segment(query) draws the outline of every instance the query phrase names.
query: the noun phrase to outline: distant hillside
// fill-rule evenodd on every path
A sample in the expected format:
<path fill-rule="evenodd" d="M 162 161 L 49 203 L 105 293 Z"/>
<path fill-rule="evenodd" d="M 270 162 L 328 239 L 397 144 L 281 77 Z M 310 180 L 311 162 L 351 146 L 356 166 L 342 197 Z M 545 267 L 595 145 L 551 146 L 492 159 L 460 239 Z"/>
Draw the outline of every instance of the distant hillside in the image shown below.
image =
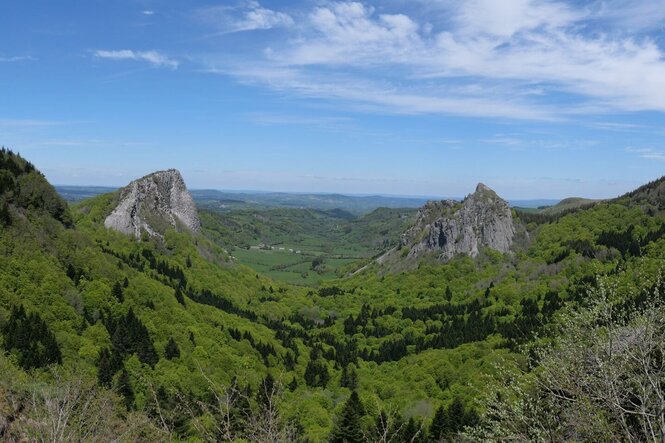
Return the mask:
<path fill-rule="evenodd" d="M 66 203 L 48 182 L 42 173 L 35 169 L 34 165 L 11 151 L 3 148 L 0 151 L 0 224 L 6 225 L 11 223 L 13 217 L 25 217 L 31 215 L 46 214 L 66 225 L 71 224 L 71 215 Z"/>
<path fill-rule="evenodd" d="M 602 200 L 585 199 L 587 198 L 570 197 L 572 198 L 567 198 L 561 201 L 555 205 L 548 207 L 542 209 L 541 213 L 550 215 L 559 213 L 579 208 L 590 206 Z"/>
<path fill-rule="evenodd" d="M 361 196 L 353 196 L 338 194 L 312 194 L 290 193 L 239 193 L 219 191 L 192 190 L 192 195 L 200 206 L 212 209 L 216 202 L 242 202 L 246 205 L 252 205 L 268 207 L 281 207 L 304 208 L 323 210 L 341 209 L 356 215 L 366 214 L 380 207 L 392 208 L 413 208 L 421 206 L 428 199 L 416 197 Z M 224 209 L 233 209 L 233 203 L 224 205 Z"/>
<path fill-rule="evenodd" d="M 633 191 L 625 194 L 614 200 L 618 203 L 638 205 L 645 206 L 645 205 L 650 206 L 659 211 L 665 210 L 665 177 L 661 177 L 640 187 Z"/>
<path fill-rule="evenodd" d="M 114 192 L 118 189 L 113 187 L 91 186 L 77 186 L 55 185 L 55 188 L 60 195 L 67 201 L 73 203 L 94 197 L 98 195 Z"/>
<path fill-rule="evenodd" d="M 338 194 L 320 194 L 256 192 L 241 192 L 210 190 L 189 190 L 192 196 L 199 207 L 219 212 L 224 211 L 248 209 L 254 210 L 283 207 L 290 208 L 304 208 L 321 210 L 325 211 L 339 209 L 357 215 L 365 214 L 382 207 L 391 208 L 416 208 L 422 206 L 428 199 L 424 197 L 374 196 L 353 196 Z M 88 186 L 56 186 L 56 190 L 69 202 L 76 202 L 105 193 L 112 192 L 117 188 Z"/>

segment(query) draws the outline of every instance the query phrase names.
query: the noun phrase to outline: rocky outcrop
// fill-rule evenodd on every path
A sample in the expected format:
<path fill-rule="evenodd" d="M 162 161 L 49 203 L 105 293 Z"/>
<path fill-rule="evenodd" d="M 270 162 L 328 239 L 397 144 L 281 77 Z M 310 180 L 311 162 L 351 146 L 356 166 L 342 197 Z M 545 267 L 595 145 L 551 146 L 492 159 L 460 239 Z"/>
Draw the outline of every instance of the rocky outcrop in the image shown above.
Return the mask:
<path fill-rule="evenodd" d="M 171 228 L 196 232 L 200 231 L 200 223 L 195 204 L 185 185 L 184 181 L 178 170 L 172 169 L 153 173 L 132 182 L 127 186 L 119 191 L 119 198 L 117 206 L 105 220 L 106 227 L 140 238 L 143 232 L 147 232 L 150 236 L 162 236 L 167 229 Z"/>
<path fill-rule="evenodd" d="M 509 251 L 515 234 L 511 210 L 508 204 L 489 188 L 482 183 L 477 186 L 476 191 L 468 196 L 460 203 L 452 200 L 428 202 L 419 212 L 414 225 L 401 236 L 401 248 L 409 248 L 406 257 L 414 259 L 434 253 L 442 261 L 447 261 L 458 255 L 477 256 L 481 248 L 486 247 L 505 253 Z"/>

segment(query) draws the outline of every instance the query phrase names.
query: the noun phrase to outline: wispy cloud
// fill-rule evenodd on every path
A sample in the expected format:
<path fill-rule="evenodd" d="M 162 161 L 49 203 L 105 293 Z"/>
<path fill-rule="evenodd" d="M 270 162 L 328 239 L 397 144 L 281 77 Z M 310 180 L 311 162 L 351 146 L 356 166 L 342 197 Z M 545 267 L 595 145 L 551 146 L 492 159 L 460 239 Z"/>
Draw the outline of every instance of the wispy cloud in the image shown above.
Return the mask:
<path fill-rule="evenodd" d="M 390 84 L 378 82 L 345 74 L 327 73 L 325 77 L 302 70 L 265 65 L 239 65 L 217 64 L 213 62 L 207 72 L 232 75 L 247 83 L 264 84 L 275 90 L 295 93 L 302 97 L 343 101 L 356 110 L 376 113 L 413 115 L 424 114 L 452 114 L 466 116 L 544 120 L 555 120 L 557 116 L 545 106 L 536 109 L 528 104 L 517 101 L 502 100 L 495 97 L 478 95 L 474 97 L 470 96 L 448 95 L 438 89 L 397 88 Z"/>
<path fill-rule="evenodd" d="M 658 150 L 651 148 L 645 148 L 627 147 L 625 152 L 633 153 L 644 159 L 650 160 L 665 161 L 665 151 Z"/>
<path fill-rule="evenodd" d="M 246 114 L 245 117 L 250 121 L 257 124 L 266 125 L 291 125 L 314 126 L 322 126 L 329 127 L 338 126 L 343 123 L 348 123 L 351 119 L 344 117 L 308 116 L 302 115 L 293 115 L 281 113 L 274 113 L 256 112 Z"/>
<path fill-rule="evenodd" d="M 93 55 L 98 58 L 114 60 L 130 60 L 147 62 L 156 67 L 164 67 L 172 69 L 175 69 L 179 66 L 179 62 L 163 54 L 156 51 L 137 51 L 126 49 L 121 50 L 95 50 Z"/>
<path fill-rule="evenodd" d="M 529 119 L 574 119 L 582 115 L 600 115 L 616 112 L 652 111 L 665 112 L 665 53 L 657 40 L 650 36 L 652 3 L 645 0 L 630 2 L 613 0 L 608 3 L 622 7 L 623 23 L 634 22 L 634 29 L 622 28 L 603 2 L 588 4 L 549 0 L 473 0 L 457 2 L 442 1 L 428 2 L 428 8 L 438 13 L 420 18 L 414 10 L 383 12 L 388 8 L 382 7 L 380 12 L 370 4 L 357 2 L 327 2 L 299 14 L 297 22 L 285 15 L 281 23 L 290 25 L 290 37 L 269 43 L 262 53 L 244 54 L 230 63 L 227 57 L 222 63 L 212 54 L 204 60 L 210 70 L 299 95 L 361 104 L 371 110 L 404 113 L 424 113 Z M 276 25 L 268 20 L 263 27 L 260 20 L 238 20 L 231 25 L 228 21 L 233 8 L 221 7 L 218 11 L 229 30 L 261 29 Z M 251 10 L 263 9 L 257 2 L 244 3 Z M 284 13 L 271 11 L 273 17 Z"/>
<path fill-rule="evenodd" d="M 57 121 L 50 120 L 28 119 L 6 119 L 0 118 L 0 127 L 37 127 L 54 126 L 70 124 L 75 122 Z"/>
<path fill-rule="evenodd" d="M 196 17 L 200 20 L 219 28 L 222 33 L 229 33 L 258 30 L 265 30 L 280 27 L 288 27 L 294 25 L 294 21 L 292 17 L 286 13 L 273 10 L 264 7 L 257 1 L 247 1 L 235 6 L 216 6 L 199 9 L 196 13 Z"/>
<path fill-rule="evenodd" d="M 0 57 L 0 63 L 9 63 L 13 62 L 30 61 L 35 61 L 36 59 L 35 57 L 24 55 L 20 56 Z"/>
<path fill-rule="evenodd" d="M 141 13 L 142 15 L 151 16 L 155 14 L 155 11 L 151 10 L 145 10 L 141 11 Z"/>

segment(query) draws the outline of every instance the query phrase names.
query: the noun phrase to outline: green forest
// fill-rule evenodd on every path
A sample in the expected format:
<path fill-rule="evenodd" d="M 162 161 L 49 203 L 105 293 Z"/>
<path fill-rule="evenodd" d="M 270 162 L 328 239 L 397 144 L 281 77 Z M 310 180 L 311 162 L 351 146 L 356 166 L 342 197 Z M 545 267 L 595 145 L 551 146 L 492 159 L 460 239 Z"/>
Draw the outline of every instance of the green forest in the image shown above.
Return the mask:
<path fill-rule="evenodd" d="M 657 180 L 617 199 L 566 206 L 558 211 L 512 211 L 518 233 L 510 254 L 484 248 L 476 258 L 458 257 L 446 263 L 425 257 L 415 269 L 388 270 L 372 259 L 399 243 L 399 236 L 414 219 L 416 210 L 380 209 L 359 217 L 338 211 L 305 209 L 238 210 L 228 214 L 208 209 L 200 211 L 201 234 L 169 230 L 161 237 L 145 235 L 138 239 L 104 228 L 104 220 L 117 203 L 118 191 L 67 204 L 33 164 L 9 150 L 0 150 L 0 392 L 0 441 L 236 441 L 240 442 L 663 441 L 665 434 L 665 308 L 665 215 L 665 181 Z M 277 258 L 281 247 L 301 251 Z"/>

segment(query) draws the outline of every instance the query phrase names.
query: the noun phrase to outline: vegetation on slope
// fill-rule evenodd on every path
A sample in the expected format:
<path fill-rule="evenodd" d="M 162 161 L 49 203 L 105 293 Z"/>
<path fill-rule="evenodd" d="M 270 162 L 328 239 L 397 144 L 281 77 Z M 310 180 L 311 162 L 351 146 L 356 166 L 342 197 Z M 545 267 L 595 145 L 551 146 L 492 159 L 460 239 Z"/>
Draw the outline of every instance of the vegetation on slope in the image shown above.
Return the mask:
<path fill-rule="evenodd" d="M 479 431 L 490 428 L 493 418 L 510 427 L 510 417 L 493 417 L 487 396 L 494 379 L 500 381 L 506 368 L 515 368 L 517 387 L 527 386 L 546 360 L 527 350 L 537 345 L 565 346 L 566 321 L 561 309 L 582 309 L 606 280 L 618 289 L 610 298 L 617 312 L 631 312 L 632 295 L 651 287 L 663 266 L 665 221 L 647 206 L 604 202 L 545 223 L 524 220 L 530 241 L 512 254 L 502 255 L 487 249 L 478 259 L 460 258 L 443 265 L 424 263 L 414 272 L 380 275 L 373 265 L 351 277 L 328 282 L 317 288 L 295 287 L 269 279 L 242 265 L 234 264 L 222 248 L 205 237 L 168 231 L 163 240 L 145 237 L 141 241 L 104 229 L 102 221 L 113 205 L 114 194 L 85 201 L 73 208 L 73 223 L 44 208 L 53 208 L 48 187 L 43 185 L 42 206 L 7 197 L 10 218 L 0 231 L 0 327 L 5 355 L 0 357 L 0 366 L 13 376 L 2 383 L 0 432 L 12 439 L 89 440 L 111 440 L 108 426 L 117 426 L 119 439 L 175 439 L 275 441 L 388 441 L 433 441 L 449 439 L 467 426 Z M 53 398 L 70 401 L 72 418 L 56 438 L 49 437 Z M 28 330 L 38 331 L 28 347 L 13 345 Z M 62 361 L 39 353 L 46 344 L 55 349 L 53 337 Z M 606 417 L 601 405 L 591 404 L 599 412 L 588 417 Z M 626 317 L 620 327 L 633 325 L 634 317 Z M 580 364 L 585 359 L 571 358 L 565 364 Z M 9 153 L 16 165 L 24 160 Z M 108 416 L 103 425 L 94 417 Z M 538 411 L 547 411 L 547 402 Z"/>
<path fill-rule="evenodd" d="M 321 281 L 333 279 L 344 275 L 360 260 L 368 259 L 397 243 L 400 236 L 415 214 L 415 210 L 382 208 L 357 218 L 352 214 L 339 210 L 324 210 L 279 208 L 259 211 L 233 211 L 220 213 L 203 210 L 200 214 L 205 235 L 217 244 L 229 250 L 238 261 L 271 278 L 293 284 L 315 286 Z"/>

